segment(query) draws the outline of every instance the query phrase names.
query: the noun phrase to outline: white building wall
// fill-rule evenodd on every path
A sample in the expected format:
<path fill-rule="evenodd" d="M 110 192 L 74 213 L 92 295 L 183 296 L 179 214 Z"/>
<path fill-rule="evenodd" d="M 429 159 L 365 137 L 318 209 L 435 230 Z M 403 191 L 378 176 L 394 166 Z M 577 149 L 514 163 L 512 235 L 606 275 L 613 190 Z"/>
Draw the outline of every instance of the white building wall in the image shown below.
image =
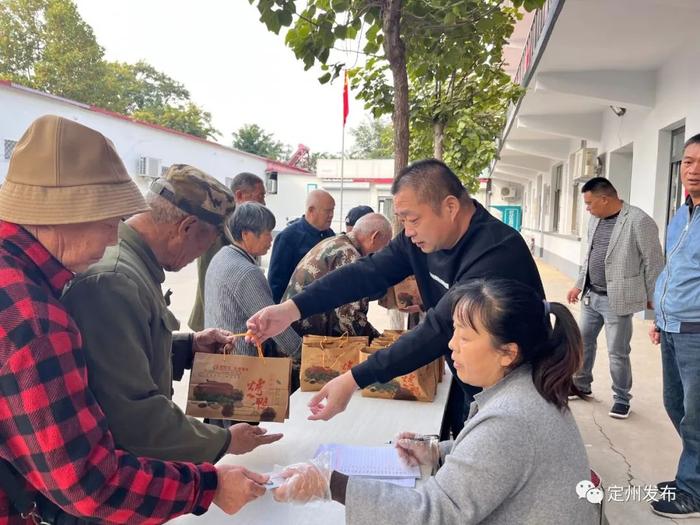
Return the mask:
<path fill-rule="evenodd" d="M 603 108 L 603 123 L 600 143 L 588 141 L 586 147 L 597 148 L 597 154 L 606 158 L 605 173 L 618 188 L 623 197 L 629 196 L 628 202 L 642 209 L 653 217 L 659 227 L 661 240 L 665 235 L 668 196 L 671 130 L 684 125 L 686 139 L 700 131 L 700 106 L 697 102 L 697 86 L 700 82 L 700 70 L 691 66 L 695 62 L 700 51 L 700 40 L 690 44 L 681 50 L 656 71 L 656 94 L 653 108 L 628 107 L 623 117 L 618 117 L 608 108 Z M 574 210 L 574 190 L 569 163 L 565 163 L 564 170 L 566 181 L 561 203 L 561 213 L 558 232 L 552 232 L 552 199 L 551 188 L 553 171 L 539 173 L 528 185 L 523 235 L 529 240 L 535 238 L 537 252 L 571 276 L 575 275 L 585 247 L 589 214 L 585 211 L 579 185 L 576 192 L 579 202 Z M 543 231 L 538 230 L 538 203 L 544 204 Z M 631 176 L 628 180 L 616 179 L 616 175 L 631 169 Z M 571 154 L 580 147 L 578 141 L 572 141 Z M 542 177 L 542 189 L 538 190 L 538 175 Z M 619 154 L 621 148 L 625 153 Z"/>
<path fill-rule="evenodd" d="M 315 175 L 292 175 L 280 174 L 278 177 L 278 190 L 277 194 L 272 194 L 268 192 L 266 196 L 266 204 L 274 212 L 277 223 L 274 231 L 281 231 L 291 219 L 299 217 L 305 213 L 306 194 L 317 187 L 322 187 Z M 264 174 L 260 176 L 264 179 Z"/>
<path fill-rule="evenodd" d="M 142 190 L 146 191 L 152 179 L 137 175 L 138 160 L 143 156 L 160 159 L 163 168 L 177 162 L 195 166 L 224 183 L 239 172 L 246 171 L 256 174 L 264 180 L 267 163 L 265 159 L 193 137 L 178 134 L 136 123 L 120 117 L 91 110 L 86 106 L 43 94 L 29 92 L 0 85 L 0 145 L 4 145 L 4 140 L 18 140 L 32 121 L 45 114 L 53 114 L 74 120 L 99 131 L 112 140 L 127 169 Z M 274 212 L 277 222 L 276 230 L 283 228 L 288 218 L 303 215 L 307 184 L 320 182 L 313 174 L 304 175 L 280 169 L 278 173 L 278 194 L 267 196 L 267 205 Z M 10 162 L 0 154 L 0 180 L 4 180 Z"/>
<path fill-rule="evenodd" d="M 317 164 L 317 175 L 319 179 L 319 186 L 327 190 L 335 200 L 335 213 L 332 227 L 336 232 L 345 231 L 344 219 L 350 209 L 359 205 L 369 205 L 378 213 L 380 198 L 386 198 L 391 196 L 389 180 L 393 179 L 394 169 L 394 159 L 346 159 L 342 165 L 343 183 L 342 211 L 341 207 L 341 159 L 318 159 Z"/>

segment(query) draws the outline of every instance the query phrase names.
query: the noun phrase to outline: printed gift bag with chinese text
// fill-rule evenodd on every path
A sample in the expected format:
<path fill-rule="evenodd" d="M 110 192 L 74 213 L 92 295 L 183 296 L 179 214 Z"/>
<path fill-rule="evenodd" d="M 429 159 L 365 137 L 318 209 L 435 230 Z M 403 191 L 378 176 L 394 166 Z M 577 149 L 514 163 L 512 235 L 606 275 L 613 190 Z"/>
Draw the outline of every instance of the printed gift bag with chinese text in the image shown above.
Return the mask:
<path fill-rule="evenodd" d="M 262 357 L 201 353 L 196 352 L 191 373 L 186 412 L 189 416 L 252 422 L 269 421 L 282 422 L 289 416 L 289 402 L 292 362 L 289 358 Z"/>
<path fill-rule="evenodd" d="M 307 335 L 303 337 L 300 376 L 300 387 L 302 391 L 318 391 L 330 380 L 340 375 L 359 363 L 359 354 L 368 344 L 368 338 L 364 336 L 350 336 L 344 335 L 339 337 Z"/>

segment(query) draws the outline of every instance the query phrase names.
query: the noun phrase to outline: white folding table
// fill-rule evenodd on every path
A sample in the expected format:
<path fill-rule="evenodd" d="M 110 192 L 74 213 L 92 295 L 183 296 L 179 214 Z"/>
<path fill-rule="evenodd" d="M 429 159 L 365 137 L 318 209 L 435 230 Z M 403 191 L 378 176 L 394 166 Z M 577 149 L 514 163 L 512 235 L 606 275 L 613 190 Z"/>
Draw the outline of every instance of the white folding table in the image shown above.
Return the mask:
<path fill-rule="evenodd" d="M 218 463 L 241 465 L 251 470 L 264 473 L 272 471 L 275 465 L 284 466 L 312 458 L 319 445 L 326 443 L 339 443 L 357 445 L 381 445 L 392 439 L 400 431 L 411 431 L 427 434 L 439 434 L 444 414 L 451 377 L 447 370 L 438 386 L 437 396 L 432 403 L 364 398 L 359 391 L 355 393 L 346 410 L 329 421 L 308 421 L 310 412 L 307 405 L 314 393 L 297 391 L 290 398 L 290 418 L 284 423 L 262 423 L 271 433 L 284 432 L 284 437 L 279 442 L 261 447 L 247 454 L 239 456 L 227 455 Z M 213 504 L 207 513 L 199 517 L 191 515 L 181 517 L 171 522 L 180 525 L 197 524 L 218 525 L 240 524 L 251 525 L 339 525 L 345 523 L 345 507 L 335 502 L 319 503 L 303 506 L 276 503 L 269 493 L 244 507 L 238 514 L 229 517 Z"/>

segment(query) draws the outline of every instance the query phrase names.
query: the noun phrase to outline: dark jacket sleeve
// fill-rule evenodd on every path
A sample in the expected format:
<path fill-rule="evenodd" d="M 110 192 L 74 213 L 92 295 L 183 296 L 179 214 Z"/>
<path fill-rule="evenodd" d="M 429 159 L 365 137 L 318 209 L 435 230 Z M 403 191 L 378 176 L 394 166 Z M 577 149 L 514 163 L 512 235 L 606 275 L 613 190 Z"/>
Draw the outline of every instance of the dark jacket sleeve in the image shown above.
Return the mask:
<path fill-rule="evenodd" d="M 268 273 L 268 280 L 274 302 L 279 303 L 288 285 L 291 276 L 295 268 L 294 261 L 295 247 L 294 236 L 292 232 L 283 230 L 275 239 L 273 246 Z"/>
<path fill-rule="evenodd" d="M 174 380 L 180 381 L 184 375 L 184 371 L 192 368 L 194 355 L 192 347 L 193 345 L 193 333 L 173 333 L 172 350 L 172 374 Z"/>
<path fill-rule="evenodd" d="M 359 300 L 366 297 L 372 297 L 385 293 L 388 288 L 414 273 L 409 260 L 407 240 L 402 233 L 391 241 L 383 250 L 362 258 L 357 261 L 334 270 L 306 287 L 302 292 L 292 298 L 299 310 L 302 318 L 328 311 L 345 304 Z"/>
<path fill-rule="evenodd" d="M 370 356 L 365 362 L 353 367 L 352 372 L 356 382 L 362 388 L 375 382 L 386 382 L 396 377 L 413 371 L 442 355 L 449 354 L 448 344 L 453 334 L 452 309 L 456 286 L 475 279 L 501 278 L 512 279 L 528 284 L 539 297 L 544 298 L 544 293 L 538 271 L 526 245 L 517 233 L 514 236 L 494 241 L 492 248 L 485 252 L 462 274 L 434 308 L 428 310 L 426 317 L 418 326 L 396 341 L 393 345 Z"/>

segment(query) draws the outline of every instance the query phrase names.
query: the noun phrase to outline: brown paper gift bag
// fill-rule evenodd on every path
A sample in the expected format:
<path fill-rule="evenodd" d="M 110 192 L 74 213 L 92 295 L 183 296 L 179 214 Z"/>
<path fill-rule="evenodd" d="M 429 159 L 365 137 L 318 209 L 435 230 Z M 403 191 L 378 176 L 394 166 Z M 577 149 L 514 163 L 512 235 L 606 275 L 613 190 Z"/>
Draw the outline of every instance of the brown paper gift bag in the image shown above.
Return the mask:
<path fill-rule="evenodd" d="M 431 402 L 434 400 L 437 390 L 437 379 L 433 362 L 431 364 L 424 366 L 413 372 L 396 378 L 386 383 L 374 383 L 361 390 L 364 397 Z M 360 362 L 364 362 L 373 352 L 370 348 L 369 351 L 363 351 L 360 355 Z"/>
<path fill-rule="evenodd" d="M 437 383 L 442 379 L 439 367 L 440 358 L 413 372 L 396 378 L 387 383 L 375 383 L 362 390 L 362 395 L 366 397 L 377 397 L 382 398 L 427 401 L 433 401 L 437 392 Z M 375 351 L 388 347 L 408 331 L 402 330 L 385 330 L 381 335 L 373 340 L 371 345 L 360 354 L 360 362 L 364 361 Z"/>
<path fill-rule="evenodd" d="M 378 301 L 379 305 L 389 309 L 402 309 L 416 305 L 422 305 L 422 301 L 415 276 L 409 276 L 404 280 L 388 289 L 387 294 Z"/>
<path fill-rule="evenodd" d="M 269 421 L 283 422 L 289 416 L 289 402 L 292 362 L 290 358 L 259 357 L 236 355 L 196 353 L 191 373 L 186 412 L 189 416 L 252 422 Z"/>
<path fill-rule="evenodd" d="M 329 381 L 347 371 L 359 363 L 359 352 L 368 345 L 368 338 L 364 336 L 346 336 L 337 337 L 308 335 L 303 337 L 300 373 L 300 390 L 305 391 L 318 391 Z"/>

